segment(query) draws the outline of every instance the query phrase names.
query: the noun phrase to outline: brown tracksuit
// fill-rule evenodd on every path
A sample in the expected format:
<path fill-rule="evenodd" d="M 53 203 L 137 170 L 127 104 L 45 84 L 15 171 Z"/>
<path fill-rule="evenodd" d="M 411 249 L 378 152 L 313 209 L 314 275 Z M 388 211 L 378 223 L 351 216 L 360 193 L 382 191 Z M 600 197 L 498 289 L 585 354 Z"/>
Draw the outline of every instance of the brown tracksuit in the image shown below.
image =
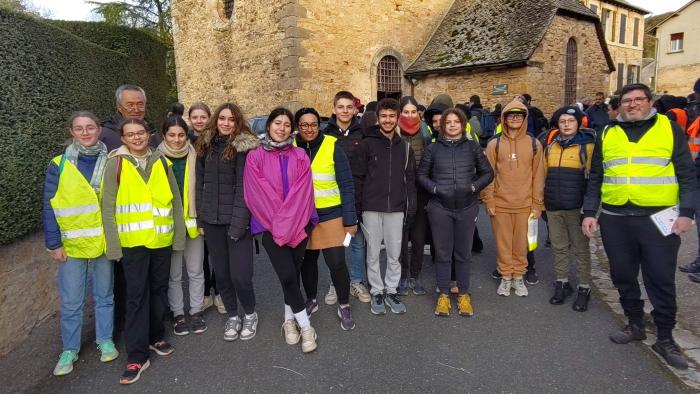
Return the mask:
<path fill-rule="evenodd" d="M 515 107 L 527 112 L 527 108 L 518 101 L 513 101 L 504 108 L 502 114 L 503 133 L 489 142 L 486 151 L 486 155 L 495 172 L 495 180 L 481 192 L 481 196 L 491 218 L 494 235 L 497 245 L 498 271 L 507 279 L 522 277 L 527 269 L 527 221 L 531 213 L 539 217 L 543 209 L 544 181 L 543 149 L 540 143 L 535 140 L 535 152 L 533 152 L 533 138 L 527 134 L 527 116 L 519 130 L 512 131 L 507 128 L 504 115 Z"/>

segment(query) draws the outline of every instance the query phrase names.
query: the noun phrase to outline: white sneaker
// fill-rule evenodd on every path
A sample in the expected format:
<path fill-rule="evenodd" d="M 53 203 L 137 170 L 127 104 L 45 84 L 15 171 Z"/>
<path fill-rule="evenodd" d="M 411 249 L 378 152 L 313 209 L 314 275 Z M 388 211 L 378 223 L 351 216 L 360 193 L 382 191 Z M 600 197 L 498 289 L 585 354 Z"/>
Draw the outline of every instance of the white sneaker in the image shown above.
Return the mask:
<path fill-rule="evenodd" d="M 515 291 L 515 295 L 522 297 L 528 296 L 528 291 L 526 286 L 522 277 L 518 278 L 514 278 L 512 282 L 512 287 Z"/>
<path fill-rule="evenodd" d="M 239 332 L 241 328 L 241 322 L 239 316 L 234 316 L 236 317 L 231 317 L 226 321 L 225 325 L 224 340 L 227 341 L 233 341 L 239 338 Z"/>
<path fill-rule="evenodd" d="M 205 296 L 204 299 L 202 310 L 203 311 L 207 309 L 213 305 L 213 297 L 211 296 Z"/>
<path fill-rule="evenodd" d="M 218 313 L 222 314 L 226 314 L 227 312 L 224 305 L 223 300 L 222 300 L 220 295 L 216 295 L 215 294 L 213 303 L 217 308 Z"/>
<path fill-rule="evenodd" d="M 512 284 L 512 280 L 508 279 L 502 278 L 499 286 L 497 290 L 497 294 L 503 296 L 509 296 L 511 291 Z"/>
<path fill-rule="evenodd" d="M 294 345 L 298 343 L 300 339 L 300 333 L 297 326 L 295 319 L 285 320 L 282 326 L 282 332 L 285 339 L 286 343 L 290 345 Z"/>
<path fill-rule="evenodd" d="M 328 305 L 332 305 L 336 303 L 337 301 L 337 296 L 336 291 L 333 285 L 330 285 L 328 293 L 325 296 L 325 303 Z"/>
<path fill-rule="evenodd" d="M 366 303 L 370 303 L 371 297 L 366 287 L 362 283 L 358 282 L 352 282 L 350 286 L 350 294 L 355 297 L 361 302 Z"/>
<path fill-rule="evenodd" d="M 317 340 L 317 335 L 313 327 L 309 326 L 301 329 L 302 343 L 302 352 L 307 353 L 314 351 L 317 347 L 316 338 Z"/>

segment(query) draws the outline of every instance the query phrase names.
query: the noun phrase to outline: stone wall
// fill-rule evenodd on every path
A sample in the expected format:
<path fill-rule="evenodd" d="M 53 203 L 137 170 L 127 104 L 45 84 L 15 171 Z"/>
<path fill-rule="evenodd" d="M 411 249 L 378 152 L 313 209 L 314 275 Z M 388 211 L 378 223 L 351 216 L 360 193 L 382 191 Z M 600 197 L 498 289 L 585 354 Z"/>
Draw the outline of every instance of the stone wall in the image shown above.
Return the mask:
<path fill-rule="evenodd" d="M 596 33 L 595 27 L 591 22 L 581 21 L 568 17 L 556 16 L 542 41 L 535 51 L 528 66 L 519 68 L 471 72 L 467 71 L 451 75 L 432 75 L 419 79 L 415 85 L 414 94 L 420 102 L 428 103 L 439 93 L 449 93 L 456 103 L 468 101 L 469 96 L 476 94 L 481 97 L 483 105 L 493 108 L 496 103 L 507 104 L 515 95 L 527 92 L 533 96 L 533 104 L 539 108 L 548 116 L 564 104 L 564 76 L 566 45 L 571 37 L 575 38 L 578 46 L 578 60 L 577 97 L 589 96 L 600 90 L 605 91 L 609 70 L 604 54 Z M 508 92 L 503 95 L 493 95 L 493 86 L 497 84 L 508 84 Z"/>
<path fill-rule="evenodd" d="M 659 67 L 658 72 L 658 77 L 656 89 L 657 92 L 670 94 L 678 96 L 686 96 L 691 93 L 695 82 L 700 76 L 700 63 L 697 63 L 688 65 L 678 66 Z"/>
<path fill-rule="evenodd" d="M 627 85 L 628 71 L 628 66 L 632 65 L 637 67 L 638 65 L 641 71 L 642 64 L 643 52 L 642 48 L 637 48 L 625 46 L 621 46 L 617 44 L 609 44 L 608 47 L 615 64 L 615 67 L 618 68 L 618 64 L 622 64 L 624 67 L 623 71 L 618 69 L 610 74 L 609 87 L 609 93 L 612 94 L 619 88 L 617 83 L 618 73 L 622 72 L 623 74 L 622 86 Z"/>
<path fill-rule="evenodd" d="M 45 249 L 42 233 L 36 233 L 12 244 L 0 248 L 0 317 L 0 355 L 6 354 L 28 337 L 34 328 L 56 313 L 59 308 L 57 284 L 56 280 L 57 266 Z M 56 332 L 57 337 L 61 334 Z"/>

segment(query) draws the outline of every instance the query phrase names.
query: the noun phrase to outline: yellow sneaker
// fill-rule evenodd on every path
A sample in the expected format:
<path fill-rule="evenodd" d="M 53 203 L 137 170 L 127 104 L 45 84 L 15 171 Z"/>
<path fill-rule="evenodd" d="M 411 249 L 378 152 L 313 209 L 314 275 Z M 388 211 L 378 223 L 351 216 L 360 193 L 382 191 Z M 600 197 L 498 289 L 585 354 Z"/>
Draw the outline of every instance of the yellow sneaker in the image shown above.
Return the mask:
<path fill-rule="evenodd" d="M 449 316 L 451 307 L 451 302 L 449 296 L 445 294 L 441 294 L 438 299 L 435 310 L 435 315 L 445 317 Z"/>
<path fill-rule="evenodd" d="M 471 316 L 474 314 L 472 305 L 471 304 L 470 296 L 467 294 L 463 294 L 458 297 L 458 307 L 459 315 L 464 316 Z"/>

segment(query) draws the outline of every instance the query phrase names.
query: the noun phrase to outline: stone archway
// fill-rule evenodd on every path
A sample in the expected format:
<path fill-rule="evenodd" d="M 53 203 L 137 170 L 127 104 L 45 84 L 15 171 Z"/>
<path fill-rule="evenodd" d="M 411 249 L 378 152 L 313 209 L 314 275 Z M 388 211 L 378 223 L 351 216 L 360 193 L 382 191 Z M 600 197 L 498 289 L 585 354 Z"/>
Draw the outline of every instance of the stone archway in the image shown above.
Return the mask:
<path fill-rule="evenodd" d="M 405 56 L 391 48 L 384 48 L 376 53 L 370 66 L 371 100 L 378 100 L 385 97 L 390 97 L 400 99 L 402 95 L 405 95 L 410 89 L 404 75 L 406 60 Z"/>

